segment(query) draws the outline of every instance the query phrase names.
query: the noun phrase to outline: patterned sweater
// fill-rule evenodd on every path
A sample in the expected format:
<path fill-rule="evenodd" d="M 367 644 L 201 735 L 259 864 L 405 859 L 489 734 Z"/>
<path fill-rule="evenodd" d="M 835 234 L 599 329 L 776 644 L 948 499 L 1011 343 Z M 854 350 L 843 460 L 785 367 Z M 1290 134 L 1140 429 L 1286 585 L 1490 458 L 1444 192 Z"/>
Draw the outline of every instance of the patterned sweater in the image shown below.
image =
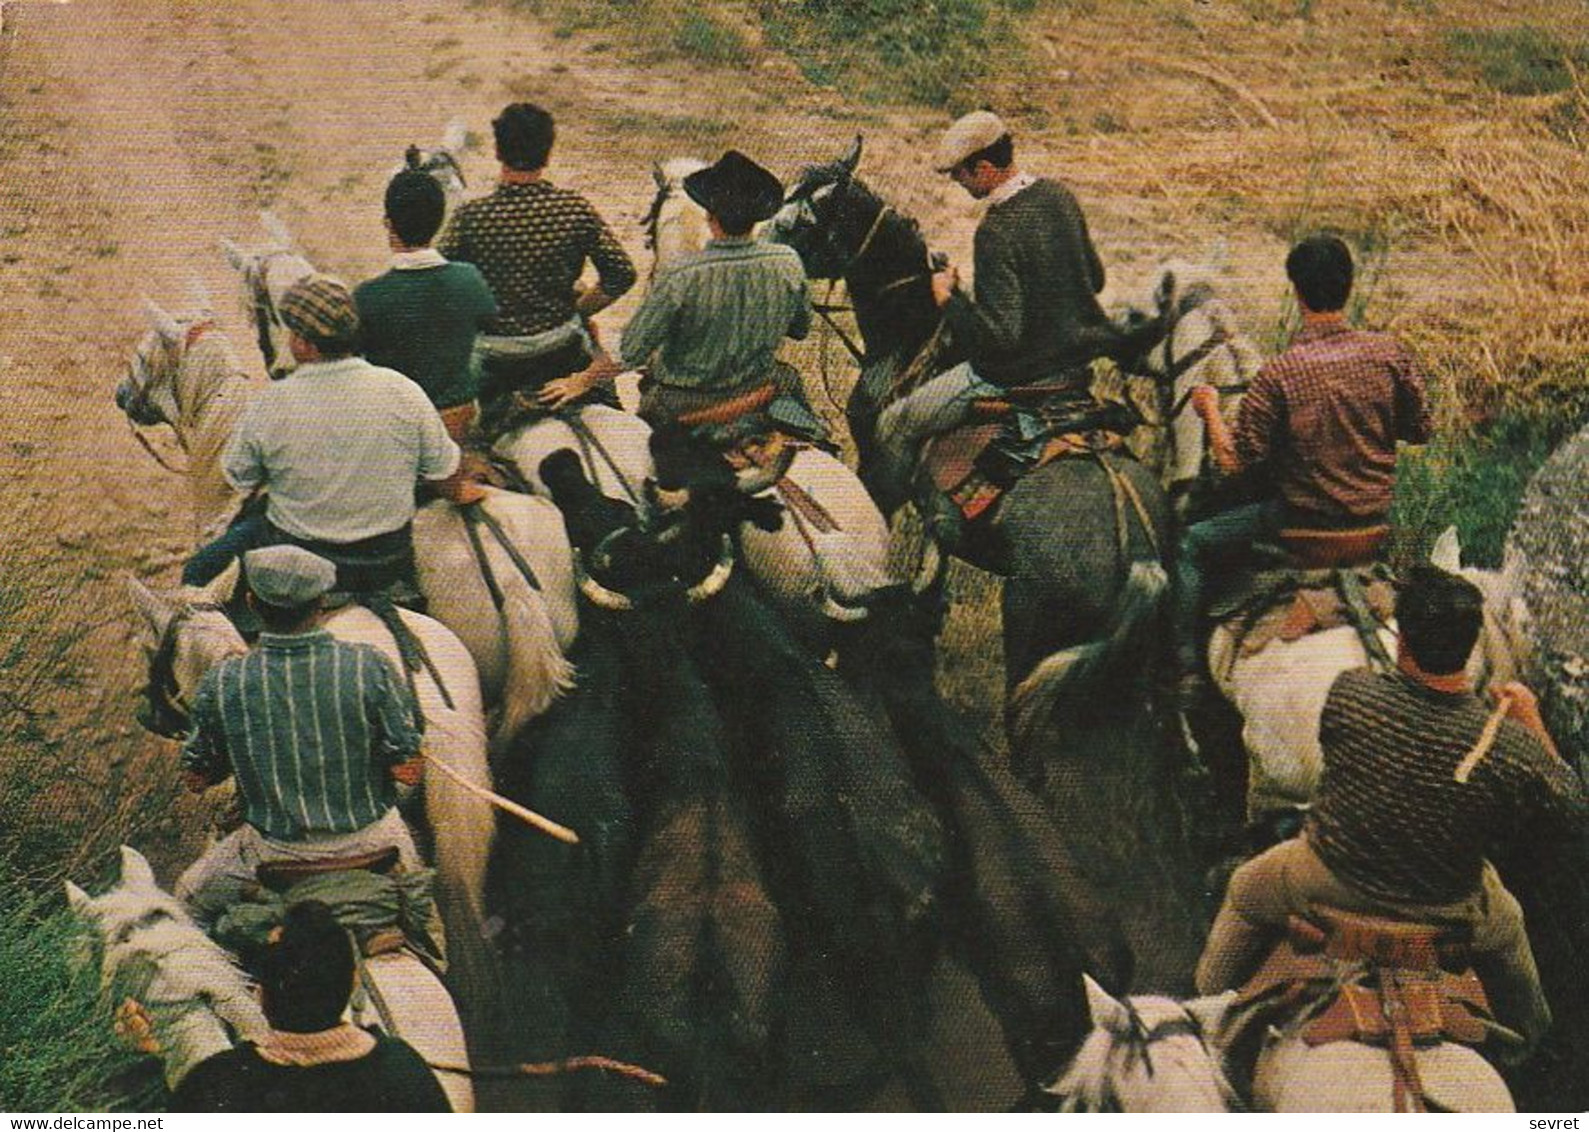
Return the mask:
<path fill-rule="evenodd" d="M 537 334 L 569 321 L 575 315 L 575 286 L 588 259 L 596 268 L 602 292 L 614 299 L 628 291 L 636 281 L 635 267 L 612 231 L 587 201 L 576 193 L 542 180 L 524 184 L 500 184 L 490 196 L 464 203 L 455 212 L 436 248 L 450 261 L 472 263 L 480 269 L 497 300 L 498 316 L 485 327 L 490 334 L 517 336 Z"/>
<path fill-rule="evenodd" d="M 1104 272 L 1076 198 L 1058 182 L 1042 178 L 989 208 L 974 237 L 974 299 L 956 290 L 944 312 L 958 344 L 964 346 L 977 376 L 1003 387 L 1071 378 L 1084 382 L 1080 368 L 1112 347 L 1119 337 L 1095 298 L 1106 282 Z"/>
<path fill-rule="evenodd" d="M 1519 837 L 1547 838 L 1589 814 L 1589 800 L 1575 774 L 1516 722 L 1504 720 L 1494 742 L 1463 784 L 1455 780 L 1455 770 L 1475 746 L 1492 709 L 1474 695 L 1437 692 L 1398 672 L 1384 676 L 1362 668 L 1342 674 L 1331 688 L 1321 719 L 1320 739 L 1324 754 L 1323 777 L 1308 829 L 1308 839 L 1326 865 L 1341 879 L 1374 897 L 1411 903 L 1448 904 L 1470 895 L 1478 885 L 1484 859 Z"/>

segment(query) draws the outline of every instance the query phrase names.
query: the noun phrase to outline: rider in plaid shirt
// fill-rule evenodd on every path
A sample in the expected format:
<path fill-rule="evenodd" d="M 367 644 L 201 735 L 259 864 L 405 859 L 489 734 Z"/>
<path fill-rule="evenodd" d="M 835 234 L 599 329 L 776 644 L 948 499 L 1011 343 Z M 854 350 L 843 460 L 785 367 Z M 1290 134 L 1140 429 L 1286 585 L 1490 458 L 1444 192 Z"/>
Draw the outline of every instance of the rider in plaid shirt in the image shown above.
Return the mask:
<path fill-rule="evenodd" d="M 1233 509 L 1191 526 L 1183 536 L 1178 566 L 1177 636 L 1183 670 L 1191 692 L 1199 671 L 1196 626 L 1203 602 L 1203 576 L 1216 561 L 1283 527 L 1326 530 L 1371 526 L 1388 518 L 1394 484 L 1398 442 L 1424 443 L 1431 429 L 1423 374 L 1409 352 L 1390 336 L 1357 330 L 1347 323 L 1343 311 L 1354 277 L 1349 249 L 1335 236 L 1312 236 L 1294 246 L 1285 264 L 1304 322 L 1289 350 L 1265 364 L 1244 398 L 1233 440 L 1219 412 L 1217 392 L 1208 386 L 1194 390 L 1193 405 L 1207 425 L 1211 453 L 1219 469 L 1229 476 L 1261 468 L 1272 489 L 1269 500 Z"/>

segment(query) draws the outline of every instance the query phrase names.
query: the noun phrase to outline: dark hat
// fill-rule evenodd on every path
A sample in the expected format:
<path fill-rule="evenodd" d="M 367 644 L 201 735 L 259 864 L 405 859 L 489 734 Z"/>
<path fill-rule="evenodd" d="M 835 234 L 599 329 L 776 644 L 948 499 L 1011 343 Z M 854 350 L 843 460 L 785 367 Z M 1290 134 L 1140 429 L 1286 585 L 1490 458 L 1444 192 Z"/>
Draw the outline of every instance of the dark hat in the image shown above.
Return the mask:
<path fill-rule="evenodd" d="M 707 211 L 720 216 L 726 215 L 753 223 L 769 219 L 783 204 L 783 188 L 781 182 L 771 173 L 738 151 L 728 150 L 715 164 L 684 177 L 683 186 L 688 196 Z"/>
<path fill-rule="evenodd" d="M 279 303 L 278 312 L 283 323 L 290 329 L 311 342 L 345 342 L 353 339 L 359 327 L 357 310 L 353 297 L 344 284 L 330 276 L 316 274 L 305 277 L 290 287 Z"/>

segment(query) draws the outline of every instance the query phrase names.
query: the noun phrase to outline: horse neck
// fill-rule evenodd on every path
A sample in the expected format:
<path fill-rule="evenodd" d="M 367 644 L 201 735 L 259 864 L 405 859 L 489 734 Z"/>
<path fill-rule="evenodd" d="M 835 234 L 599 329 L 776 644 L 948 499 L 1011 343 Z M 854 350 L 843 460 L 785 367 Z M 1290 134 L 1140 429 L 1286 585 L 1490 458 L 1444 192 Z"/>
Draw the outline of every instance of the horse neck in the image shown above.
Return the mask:
<path fill-rule="evenodd" d="M 908 360 L 918 353 L 938 326 L 940 316 L 931 294 L 929 252 L 925 241 L 909 220 L 895 211 L 879 218 L 880 211 L 889 207 L 879 200 L 862 214 L 865 222 L 858 235 L 857 258 L 844 277 L 869 359 L 895 357 Z M 876 232 L 866 239 L 875 224 Z"/>
<path fill-rule="evenodd" d="M 205 431 L 218 413 L 234 418 L 253 383 L 241 369 L 229 339 L 220 331 L 212 329 L 201 334 L 184 353 L 177 371 L 175 394 L 180 418 L 173 424 L 185 448 L 192 433 Z"/>

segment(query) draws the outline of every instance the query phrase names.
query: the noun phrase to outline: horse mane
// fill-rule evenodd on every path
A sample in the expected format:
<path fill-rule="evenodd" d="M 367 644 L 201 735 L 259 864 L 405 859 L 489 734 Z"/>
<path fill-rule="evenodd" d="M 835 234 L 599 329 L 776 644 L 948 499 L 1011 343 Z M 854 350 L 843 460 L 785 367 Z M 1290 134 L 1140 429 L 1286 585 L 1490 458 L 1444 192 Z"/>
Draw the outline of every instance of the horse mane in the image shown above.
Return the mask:
<path fill-rule="evenodd" d="M 1216 1052 L 1198 1034 L 1176 1033 L 1151 1042 L 1145 1037 L 1157 1026 L 1189 1014 L 1183 1004 L 1157 996 L 1139 996 L 1128 1000 L 1142 1032 L 1123 1037 L 1102 1026 L 1094 1026 L 1065 1070 L 1045 1091 L 1063 1099 L 1062 1111 L 1100 1112 L 1115 1107 L 1128 1111 L 1231 1111 L 1240 1101 L 1226 1078 Z M 1123 1096 L 1116 1083 L 1123 1083 L 1133 1071 L 1152 1084 L 1144 1086 L 1140 1099 L 1153 1102 L 1148 1106 L 1130 1104 L 1132 1096 Z"/>
<path fill-rule="evenodd" d="M 1054 1082 L 1046 1087 L 1044 1091 L 1063 1100 L 1061 1111 L 1072 1112 L 1103 1112 L 1110 1101 L 1109 1082 L 1110 1059 L 1116 1042 L 1113 1036 L 1103 1028 L 1094 1028 L 1086 1037 L 1068 1067 Z"/>

